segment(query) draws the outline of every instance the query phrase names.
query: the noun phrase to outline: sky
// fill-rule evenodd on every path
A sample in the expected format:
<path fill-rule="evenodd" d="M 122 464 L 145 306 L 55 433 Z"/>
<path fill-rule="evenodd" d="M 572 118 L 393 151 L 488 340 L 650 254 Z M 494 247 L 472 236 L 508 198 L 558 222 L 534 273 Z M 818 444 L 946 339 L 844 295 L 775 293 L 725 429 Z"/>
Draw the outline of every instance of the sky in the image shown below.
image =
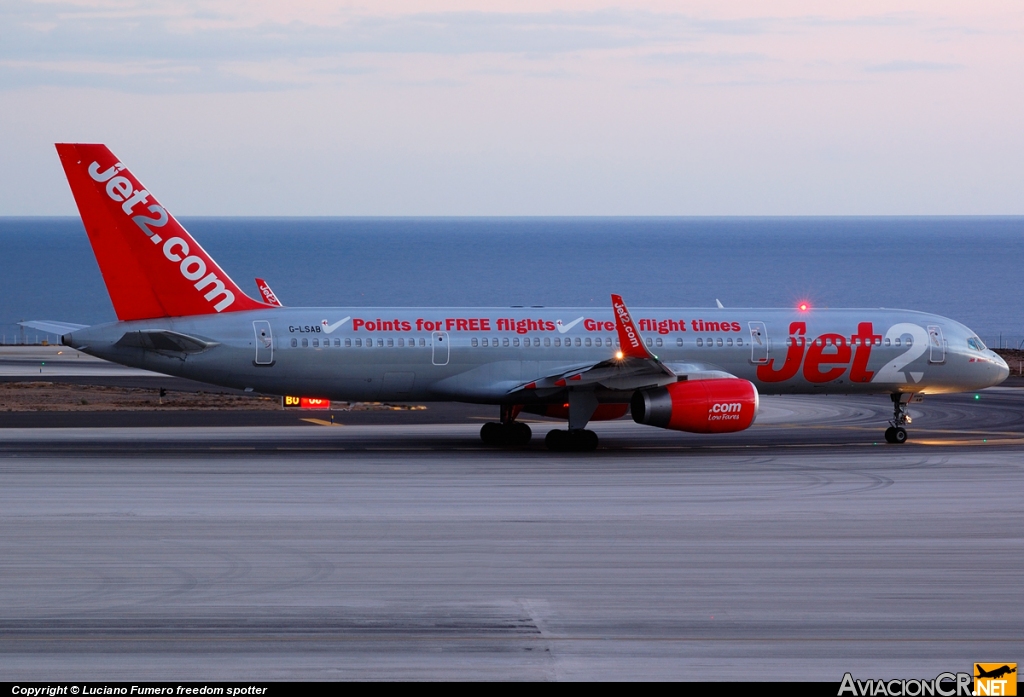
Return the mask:
<path fill-rule="evenodd" d="M 718 2 L 446 1 L 327 2 L 314 0 L 3 0 L 0 4 L 0 215 L 73 215 L 76 210 L 52 146 L 53 142 L 104 142 L 177 215 L 398 216 L 563 215 L 1024 215 L 1024 3 L 1012 1 L 847 2 L 795 0 Z"/>

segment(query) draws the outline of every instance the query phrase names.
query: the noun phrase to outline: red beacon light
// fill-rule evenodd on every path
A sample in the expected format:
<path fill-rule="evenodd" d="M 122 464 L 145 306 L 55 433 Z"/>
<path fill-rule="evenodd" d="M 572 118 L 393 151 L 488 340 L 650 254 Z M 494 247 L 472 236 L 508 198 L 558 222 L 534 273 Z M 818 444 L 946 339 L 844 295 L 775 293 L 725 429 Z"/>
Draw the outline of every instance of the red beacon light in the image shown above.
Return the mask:
<path fill-rule="evenodd" d="M 810 306 L 808 302 L 804 301 L 803 301 L 798 304 L 798 310 L 802 312 L 807 312 L 810 308 Z"/>

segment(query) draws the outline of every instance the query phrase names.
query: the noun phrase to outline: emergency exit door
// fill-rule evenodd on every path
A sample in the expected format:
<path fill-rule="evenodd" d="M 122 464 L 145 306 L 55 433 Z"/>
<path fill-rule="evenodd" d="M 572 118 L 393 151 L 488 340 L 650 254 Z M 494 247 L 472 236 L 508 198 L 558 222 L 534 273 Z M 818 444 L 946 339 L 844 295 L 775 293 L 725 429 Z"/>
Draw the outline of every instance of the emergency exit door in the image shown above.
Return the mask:
<path fill-rule="evenodd" d="M 253 325 L 256 339 L 256 353 L 254 364 L 258 366 L 267 366 L 272 365 L 274 361 L 273 352 L 273 340 L 271 327 L 269 321 L 261 320 L 253 321 Z"/>
<path fill-rule="evenodd" d="M 945 359 L 945 343 L 942 332 L 941 327 L 932 325 L 928 325 L 929 347 L 929 363 L 944 363 Z"/>
<path fill-rule="evenodd" d="M 449 336 L 447 332 L 434 332 L 432 335 L 432 361 L 434 365 L 442 366 L 448 364 L 450 356 L 449 340 Z"/>
<path fill-rule="evenodd" d="M 751 362 L 759 365 L 768 363 L 769 345 L 765 323 L 758 321 L 748 322 L 751 342 Z"/>

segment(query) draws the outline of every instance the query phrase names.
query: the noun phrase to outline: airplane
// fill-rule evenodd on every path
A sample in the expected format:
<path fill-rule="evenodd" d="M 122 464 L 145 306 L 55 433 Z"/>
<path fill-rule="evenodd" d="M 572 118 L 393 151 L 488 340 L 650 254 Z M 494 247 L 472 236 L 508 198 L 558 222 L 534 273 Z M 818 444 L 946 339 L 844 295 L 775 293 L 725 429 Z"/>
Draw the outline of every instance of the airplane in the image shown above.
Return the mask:
<path fill-rule="evenodd" d="M 890 396 L 894 411 L 884 438 L 895 445 L 907 441 L 908 405 L 926 395 L 976 390 L 1001 383 L 1009 374 L 1007 364 L 963 324 L 934 314 L 894 309 L 730 308 L 628 308 L 620 295 L 611 294 L 610 308 L 434 308 L 282 307 L 266 283 L 257 279 L 262 299 L 249 297 L 107 147 L 100 144 L 56 144 L 56 148 L 119 321 L 95 326 L 67 325 L 62 344 L 113 362 L 245 391 L 349 401 L 457 401 L 498 406 L 499 418 L 482 426 L 481 439 L 490 446 L 523 446 L 532 439 L 531 428 L 516 417 L 525 412 L 564 419 L 568 428 L 549 431 L 544 444 L 556 451 L 590 451 L 599 446 L 596 434 L 585 427 L 592 421 L 631 416 L 637 423 L 688 433 L 728 433 L 746 430 L 755 420 L 761 394 L 874 394 Z"/>
<path fill-rule="evenodd" d="M 976 664 L 976 669 L 977 673 L 976 678 L 992 678 L 997 679 L 1016 672 L 1016 667 L 1011 668 L 1009 665 L 1004 665 L 990 671 L 986 671 Z"/>

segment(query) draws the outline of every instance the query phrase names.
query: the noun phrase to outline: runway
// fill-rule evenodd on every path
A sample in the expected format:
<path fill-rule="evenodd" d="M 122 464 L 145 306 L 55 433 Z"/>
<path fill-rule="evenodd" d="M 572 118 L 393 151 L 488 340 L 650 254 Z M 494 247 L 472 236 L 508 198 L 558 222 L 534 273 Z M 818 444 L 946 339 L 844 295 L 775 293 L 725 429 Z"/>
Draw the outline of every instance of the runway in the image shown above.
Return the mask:
<path fill-rule="evenodd" d="M 941 671 L 969 670 L 973 661 L 1017 661 L 1024 653 L 1024 610 L 1021 606 L 1024 390 L 1001 389 L 932 399 L 913 407 L 912 442 L 901 447 L 878 442 L 889 405 L 882 398 L 765 398 L 757 425 L 745 433 L 712 438 L 664 432 L 626 422 L 595 424 L 603 446 L 591 454 L 549 454 L 540 443 L 546 425 L 535 424 L 535 443 L 523 450 L 493 451 L 479 444 L 477 414 L 449 415 L 446 423 L 382 424 L 336 414 L 340 425 L 101 428 L 0 428 L 0 680 L 561 679 L 839 680 L 847 670 L 859 678 L 933 677 Z"/>

